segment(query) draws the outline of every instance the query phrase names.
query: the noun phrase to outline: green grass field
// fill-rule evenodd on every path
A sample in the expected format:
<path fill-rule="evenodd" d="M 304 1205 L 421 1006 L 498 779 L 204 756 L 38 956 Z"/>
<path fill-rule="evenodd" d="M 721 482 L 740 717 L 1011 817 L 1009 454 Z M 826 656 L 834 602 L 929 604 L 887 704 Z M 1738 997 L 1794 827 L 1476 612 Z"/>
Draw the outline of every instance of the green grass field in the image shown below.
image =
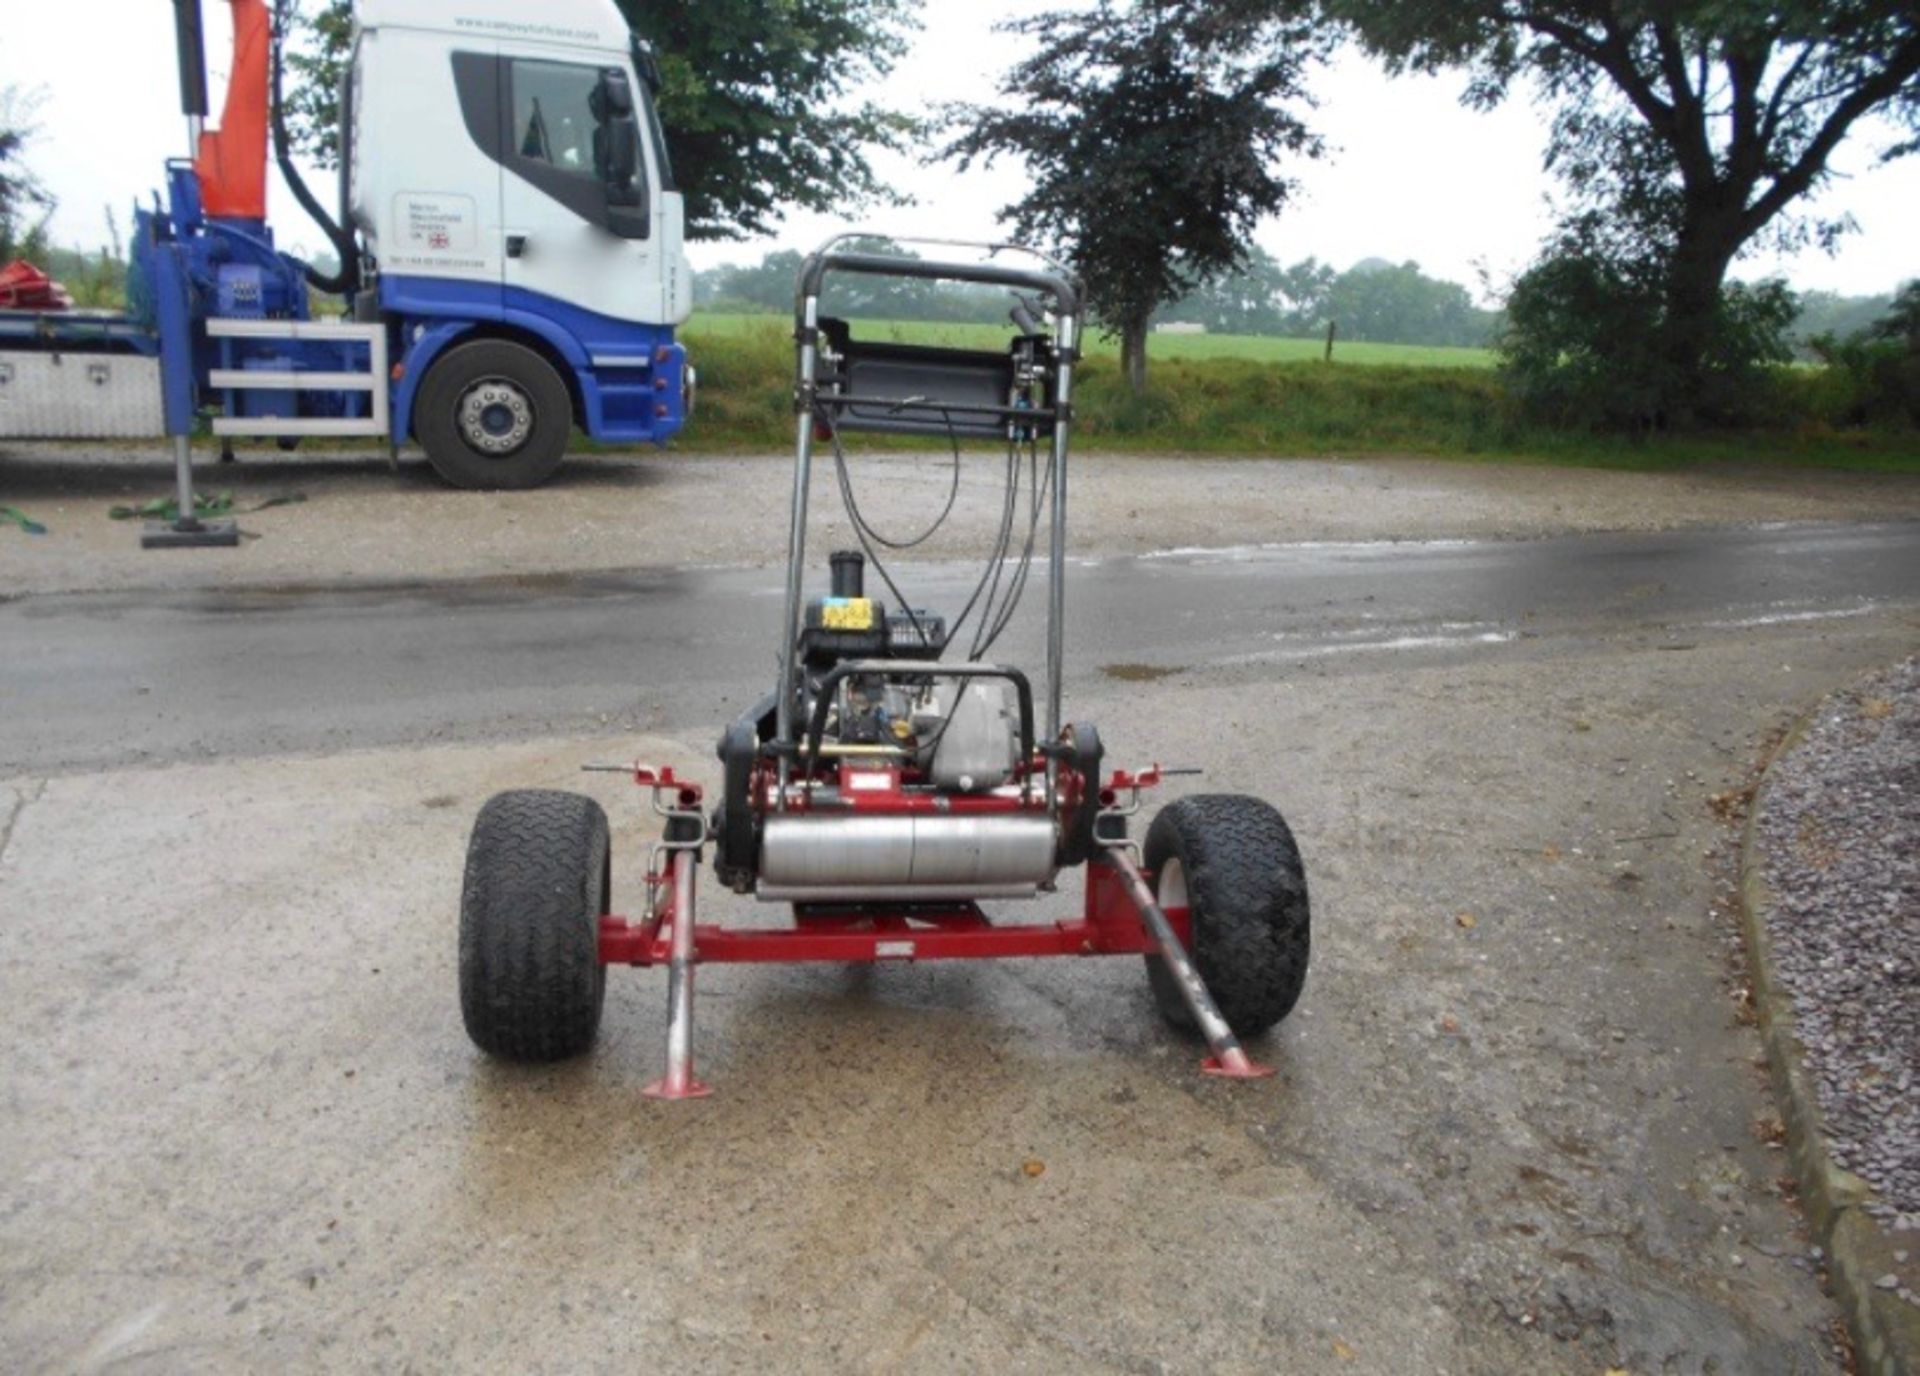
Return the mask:
<path fill-rule="evenodd" d="M 1255 362 L 1323 361 L 1325 340 L 1242 335 L 1153 334 L 1149 344 L 1149 360 L 1242 359 Z M 1012 328 L 985 324 L 855 320 L 854 337 L 953 347 L 1002 348 Z M 1495 359 L 1486 349 L 1335 341 L 1334 362 L 1372 365 L 1490 367 Z M 714 337 L 767 336 L 783 340 L 791 338 L 791 321 L 784 316 L 702 313 L 697 313 L 686 327 L 691 334 Z M 1088 342 L 1086 352 L 1093 356 L 1118 356 L 1118 341 L 1095 334 Z"/>
<path fill-rule="evenodd" d="M 1521 419 L 1486 351 L 1358 344 L 1327 367 L 1310 341 L 1218 336 L 1155 336 L 1150 347 L 1149 388 L 1137 397 L 1125 387 L 1112 346 L 1096 341 L 1077 379 L 1075 443 L 1082 450 L 1284 457 L 1383 454 L 1657 470 L 1730 462 L 1920 473 L 1920 445 L 1911 431 L 1837 431 L 1818 425 L 1761 433 L 1644 439 L 1542 428 Z M 696 315 L 682 334 L 700 377 L 699 409 L 675 447 L 699 450 L 782 450 L 792 443 L 793 348 L 790 321 L 770 316 Z M 991 326 L 899 323 L 855 327 L 856 337 L 893 329 L 900 341 L 1000 348 L 1007 334 Z M 914 443 L 862 435 L 860 445 Z"/>

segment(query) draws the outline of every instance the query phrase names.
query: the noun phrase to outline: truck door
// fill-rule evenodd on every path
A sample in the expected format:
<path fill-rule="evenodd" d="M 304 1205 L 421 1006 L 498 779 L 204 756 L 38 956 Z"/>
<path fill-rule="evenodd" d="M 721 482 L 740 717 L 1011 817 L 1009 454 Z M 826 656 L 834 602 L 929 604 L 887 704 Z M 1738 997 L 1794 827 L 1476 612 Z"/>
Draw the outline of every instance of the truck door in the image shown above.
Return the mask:
<path fill-rule="evenodd" d="M 540 307 L 519 294 L 531 293 L 624 321 L 667 323 L 662 274 L 662 176 L 643 132 L 644 98 L 624 64 L 563 55 L 505 55 L 501 56 L 500 75 L 508 123 L 502 192 L 503 278 L 510 306 Z"/>
<path fill-rule="evenodd" d="M 469 301 L 497 311 L 500 297 L 502 242 L 500 230 L 502 169 L 497 154 L 501 126 L 498 57 L 495 45 L 468 41 L 450 53 L 433 37 L 398 28 L 362 36 L 352 89 L 356 122 L 352 148 L 356 219 L 375 241 L 385 286 L 398 293 L 408 308 L 422 314 L 458 313 Z"/>

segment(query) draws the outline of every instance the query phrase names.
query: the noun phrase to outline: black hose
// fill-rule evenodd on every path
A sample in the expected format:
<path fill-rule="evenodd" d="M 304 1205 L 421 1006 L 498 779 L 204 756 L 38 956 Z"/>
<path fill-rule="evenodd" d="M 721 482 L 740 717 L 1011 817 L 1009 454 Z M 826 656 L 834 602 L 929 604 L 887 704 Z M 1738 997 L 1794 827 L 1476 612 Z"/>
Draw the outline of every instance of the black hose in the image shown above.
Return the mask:
<path fill-rule="evenodd" d="M 302 264 L 306 280 L 319 291 L 343 295 L 357 290 L 361 284 L 358 247 L 350 227 L 344 227 L 325 211 L 293 164 L 284 119 L 282 83 L 284 30 L 292 15 L 291 6 L 284 1 L 276 7 L 271 46 L 270 91 L 270 121 L 278 169 L 298 202 L 331 242 L 341 265 L 337 273 L 329 277 L 307 264 Z M 348 152 L 342 132 L 342 212 L 346 219 L 344 182 Z M 348 122 L 348 110 L 341 108 L 343 132 Z"/>
<path fill-rule="evenodd" d="M 1028 533 L 1020 560 L 998 615 L 993 618 L 991 630 L 983 642 L 976 641 L 969 658 L 976 660 L 982 659 L 1009 625 L 1023 595 L 1031 569 L 1037 538 L 1037 529 L 1044 505 L 1052 490 L 1053 473 L 1050 464 L 1043 477 L 1040 471 L 1037 444 L 1029 440 L 1029 456 L 1031 513 Z"/>
<path fill-rule="evenodd" d="M 985 593 L 987 606 L 991 606 L 1010 543 L 1017 504 L 1019 477 L 1015 450 L 1010 443 L 1004 480 L 1004 494 L 1001 524 L 987 567 L 992 576 L 991 583 L 983 576 L 960 613 L 954 618 L 949 634 L 949 641 L 957 638 L 960 630 Z M 982 616 L 983 622 L 987 614 L 983 609 Z"/>
<path fill-rule="evenodd" d="M 1029 437 L 1026 454 L 1029 524 L 1018 560 L 1007 573 L 1021 479 L 1019 445 L 1009 442 L 1007 480 L 1000 528 L 979 579 L 961 612 L 949 624 L 941 653 L 958 639 L 960 629 L 978 605 L 981 614 L 966 658 L 971 662 L 981 661 L 1010 625 L 1029 581 L 1040 519 L 1053 486 L 1051 466 L 1041 472 L 1036 441 Z M 876 549 L 878 533 L 871 528 L 854 495 L 845 451 L 830 406 L 820 405 L 815 414 L 825 428 L 833 448 L 837 483 L 852 527 L 868 559 L 902 609 L 923 645 L 927 640 L 919 620 Z M 949 433 L 958 460 L 958 438 L 948 419 Z M 938 528 L 952 508 L 952 497 L 934 528 Z"/>
<path fill-rule="evenodd" d="M 206 117 L 208 110 L 202 19 L 199 0 L 174 0 L 178 70 L 182 113 L 194 117 Z M 190 155 L 197 157 L 199 149 L 190 149 Z"/>
<path fill-rule="evenodd" d="M 857 503 L 844 448 L 831 407 L 823 404 L 816 407 L 815 415 L 826 430 L 834 453 L 837 483 L 854 532 L 869 560 L 906 616 L 922 646 L 929 646 L 928 638 L 916 612 L 893 579 L 875 545 L 878 532 L 873 531 Z M 959 615 L 952 621 L 940 646 L 930 652 L 938 660 L 958 636 L 959 629 L 980 600 L 983 591 L 1010 544 L 1014 511 L 1014 491 L 1009 489 L 997 543 L 979 580 Z M 944 412 L 956 466 L 959 462 L 959 441 L 949 413 Z M 918 538 L 923 541 L 946 519 L 952 508 L 954 496 L 950 493 L 947 506 L 933 528 Z"/>
<path fill-rule="evenodd" d="M 898 539 L 890 538 L 868 521 L 852 501 L 850 484 L 846 490 L 850 516 L 855 523 L 865 528 L 875 541 L 889 549 L 900 551 L 914 548 L 926 542 L 942 527 L 954 508 L 961 479 L 961 456 L 957 434 L 952 424 L 950 413 L 942 411 L 952 444 L 950 488 L 944 506 L 928 527 L 915 537 Z"/>

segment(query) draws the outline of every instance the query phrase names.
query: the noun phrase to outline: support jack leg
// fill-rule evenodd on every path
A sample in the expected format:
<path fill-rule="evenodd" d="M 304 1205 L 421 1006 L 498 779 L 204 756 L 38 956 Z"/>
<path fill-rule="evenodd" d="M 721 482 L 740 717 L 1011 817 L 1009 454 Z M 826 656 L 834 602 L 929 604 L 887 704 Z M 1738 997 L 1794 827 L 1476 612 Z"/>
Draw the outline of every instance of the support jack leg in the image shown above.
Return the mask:
<path fill-rule="evenodd" d="M 203 521 L 196 516 L 192 481 L 190 440 L 185 434 L 174 436 L 178 514 L 173 522 L 147 522 L 141 538 L 142 548 L 233 547 L 239 545 L 239 532 L 233 520 Z"/>
<path fill-rule="evenodd" d="M 693 853 L 681 850 L 673 855 L 673 891 L 666 1074 L 641 1091 L 648 1098 L 674 1100 L 707 1097 L 712 1089 L 694 1077 L 692 1046 L 694 985 L 693 939 L 694 921 Z"/>
<path fill-rule="evenodd" d="M 1202 1073 L 1228 1079 L 1251 1079 L 1272 1076 L 1275 1070 L 1250 1059 L 1220 1012 L 1183 945 L 1123 844 L 1109 846 L 1107 857 L 1121 875 L 1144 924 L 1173 976 L 1195 1021 L 1209 1043 L 1211 1054 L 1201 1062 Z"/>

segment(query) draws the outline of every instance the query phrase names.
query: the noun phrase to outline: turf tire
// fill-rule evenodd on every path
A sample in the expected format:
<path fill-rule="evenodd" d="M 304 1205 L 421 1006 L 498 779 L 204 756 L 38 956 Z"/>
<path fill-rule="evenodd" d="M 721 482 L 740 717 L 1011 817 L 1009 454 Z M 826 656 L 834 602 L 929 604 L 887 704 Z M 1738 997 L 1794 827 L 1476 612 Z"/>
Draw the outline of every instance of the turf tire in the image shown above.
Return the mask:
<path fill-rule="evenodd" d="M 459 933 L 459 978 L 462 1013 L 469 1036 L 485 1053 L 508 1060 L 544 1063 L 585 1053 L 595 1039 L 604 1002 L 605 968 L 598 959 L 598 917 L 606 911 L 610 874 L 608 820 L 599 803 L 582 795 L 545 789 L 499 793 L 485 804 L 475 822 L 466 858 Z"/>
<path fill-rule="evenodd" d="M 1261 799 L 1238 795 L 1202 795 L 1177 800 L 1160 811 L 1149 830 L 1144 849 L 1145 867 L 1159 878 L 1170 861 L 1177 861 L 1185 883 L 1194 963 L 1223 1015 L 1238 1037 L 1253 1037 L 1279 1023 L 1294 1008 L 1304 987 L 1310 948 L 1310 911 L 1304 869 L 1294 838 L 1279 812 Z M 1193 1019 L 1163 959 L 1148 955 L 1145 964 L 1156 1005 L 1168 1024 L 1193 1031 Z"/>

